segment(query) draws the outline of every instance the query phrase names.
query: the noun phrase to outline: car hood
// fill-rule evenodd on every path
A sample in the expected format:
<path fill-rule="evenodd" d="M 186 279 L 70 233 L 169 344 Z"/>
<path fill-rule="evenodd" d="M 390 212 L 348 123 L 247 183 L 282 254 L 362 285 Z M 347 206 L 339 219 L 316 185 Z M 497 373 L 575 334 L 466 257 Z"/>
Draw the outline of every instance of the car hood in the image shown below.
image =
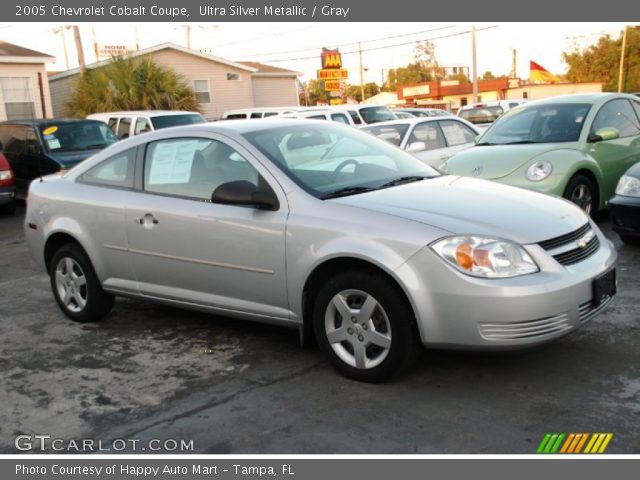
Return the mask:
<path fill-rule="evenodd" d="M 396 216 L 423 223 L 456 234 L 473 234 L 504 238 L 524 244 L 535 243 L 572 232 L 587 223 L 587 217 L 579 208 L 567 201 L 541 193 L 479 179 L 448 175 L 403 185 L 335 199 L 332 201 Z"/>
<path fill-rule="evenodd" d="M 77 164 L 102 150 L 103 149 L 91 149 L 93 150 L 73 151 L 56 153 L 52 152 L 49 153 L 49 156 L 61 165 L 65 169 L 69 169 Z"/>
<path fill-rule="evenodd" d="M 457 154 L 446 162 L 446 172 L 456 175 L 475 176 L 487 179 L 498 179 L 509 175 L 538 156 L 550 151 L 570 148 L 574 143 L 545 143 L 541 144 L 499 145 L 478 145 Z"/>

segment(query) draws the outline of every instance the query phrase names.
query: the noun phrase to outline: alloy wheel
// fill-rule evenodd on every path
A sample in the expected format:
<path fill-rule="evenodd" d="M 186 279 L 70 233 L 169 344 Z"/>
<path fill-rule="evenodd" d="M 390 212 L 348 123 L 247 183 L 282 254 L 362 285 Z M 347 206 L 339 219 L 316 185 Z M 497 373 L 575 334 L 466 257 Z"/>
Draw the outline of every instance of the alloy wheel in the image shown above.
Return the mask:
<path fill-rule="evenodd" d="M 65 307 L 70 311 L 76 313 L 81 312 L 86 306 L 88 297 L 87 280 L 84 272 L 78 263 L 72 257 L 64 257 L 59 260 L 55 270 L 55 283 L 58 295 Z"/>

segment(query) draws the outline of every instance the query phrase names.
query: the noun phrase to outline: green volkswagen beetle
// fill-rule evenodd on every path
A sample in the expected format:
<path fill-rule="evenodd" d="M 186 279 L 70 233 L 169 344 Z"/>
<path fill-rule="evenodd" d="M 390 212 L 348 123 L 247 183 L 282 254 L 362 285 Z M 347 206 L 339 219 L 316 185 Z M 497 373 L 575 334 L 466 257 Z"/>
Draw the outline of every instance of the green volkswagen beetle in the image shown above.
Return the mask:
<path fill-rule="evenodd" d="M 640 98 L 627 94 L 598 93 L 561 96 L 528 103 L 507 112 L 476 140 L 475 146 L 455 155 L 441 167 L 450 174 L 479 177 L 565 197 L 589 213 L 602 209 L 613 195 L 619 178 L 633 164 L 640 161 Z"/>

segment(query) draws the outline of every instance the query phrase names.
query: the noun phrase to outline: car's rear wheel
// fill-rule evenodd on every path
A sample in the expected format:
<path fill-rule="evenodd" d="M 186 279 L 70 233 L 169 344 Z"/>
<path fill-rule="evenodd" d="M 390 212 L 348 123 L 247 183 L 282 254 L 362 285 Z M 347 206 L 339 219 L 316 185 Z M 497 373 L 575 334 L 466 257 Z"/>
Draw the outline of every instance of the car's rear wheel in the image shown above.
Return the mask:
<path fill-rule="evenodd" d="M 573 176 L 566 188 L 563 196 L 578 206 L 588 215 L 595 213 L 598 207 L 597 200 L 598 202 L 596 188 L 592 180 L 588 177 L 581 174 Z"/>
<path fill-rule="evenodd" d="M 50 278 L 52 290 L 57 303 L 63 312 L 71 319 L 78 322 L 87 322 L 100 320 L 110 312 L 114 302 L 114 297 L 104 292 L 89 259 L 84 251 L 77 244 L 65 244 L 58 249 L 53 256 L 50 266 Z"/>
<path fill-rule="evenodd" d="M 414 315 L 409 304 L 397 287 L 381 274 L 357 272 L 346 272 L 333 277 L 321 287 L 316 298 L 314 313 L 314 328 L 317 341 L 334 366 L 347 377 L 366 382 L 380 382 L 388 379 L 410 364 L 418 350 L 417 332 Z"/>

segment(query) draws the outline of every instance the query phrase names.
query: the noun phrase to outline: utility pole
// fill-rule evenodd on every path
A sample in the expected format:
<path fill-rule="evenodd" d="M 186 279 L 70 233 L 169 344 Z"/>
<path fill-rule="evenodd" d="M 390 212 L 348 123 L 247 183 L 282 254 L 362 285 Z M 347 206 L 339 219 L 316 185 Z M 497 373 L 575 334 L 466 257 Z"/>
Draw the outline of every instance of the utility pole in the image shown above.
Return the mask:
<path fill-rule="evenodd" d="M 96 36 L 95 27 L 92 27 L 92 36 L 94 51 L 95 57 L 95 61 L 98 62 L 99 60 L 99 50 L 97 41 Z"/>
<path fill-rule="evenodd" d="M 621 51 L 619 70 L 618 89 L 618 93 L 622 92 L 623 85 L 624 65 L 626 45 L 627 31 L 627 26 L 625 25 L 623 32 L 622 46 Z"/>
<path fill-rule="evenodd" d="M 134 28 L 135 32 L 135 43 L 136 51 L 140 51 L 139 32 L 137 24 Z"/>
<path fill-rule="evenodd" d="M 359 54 L 359 60 L 360 80 L 360 84 L 362 103 L 363 103 L 365 99 L 364 84 L 364 71 L 362 55 L 362 51 L 361 42 L 358 42 Z"/>
<path fill-rule="evenodd" d="M 188 49 L 191 49 L 191 27 L 188 23 L 185 27 L 186 27 L 186 45 Z"/>
<path fill-rule="evenodd" d="M 513 79 L 517 78 L 517 59 L 516 55 L 517 55 L 516 49 L 512 49 L 512 66 L 510 74 L 510 78 Z"/>
<path fill-rule="evenodd" d="M 54 33 L 60 33 L 62 39 L 64 54 L 66 70 L 69 70 L 69 59 L 65 36 L 64 33 L 66 27 L 62 24 L 59 28 L 55 28 L 53 29 Z"/>
<path fill-rule="evenodd" d="M 474 24 L 472 27 L 472 66 L 473 88 L 473 103 L 476 103 L 478 98 L 478 92 L 477 69 L 476 46 L 476 28 Z"/>
<path fill-rule="evenodd" d="M 80 75 L 84 74 L 85 68 L 85 61 L 81 38 L 78 25 L 73 26 L 74 37 L 77 53 L 79 65 Z"/>

